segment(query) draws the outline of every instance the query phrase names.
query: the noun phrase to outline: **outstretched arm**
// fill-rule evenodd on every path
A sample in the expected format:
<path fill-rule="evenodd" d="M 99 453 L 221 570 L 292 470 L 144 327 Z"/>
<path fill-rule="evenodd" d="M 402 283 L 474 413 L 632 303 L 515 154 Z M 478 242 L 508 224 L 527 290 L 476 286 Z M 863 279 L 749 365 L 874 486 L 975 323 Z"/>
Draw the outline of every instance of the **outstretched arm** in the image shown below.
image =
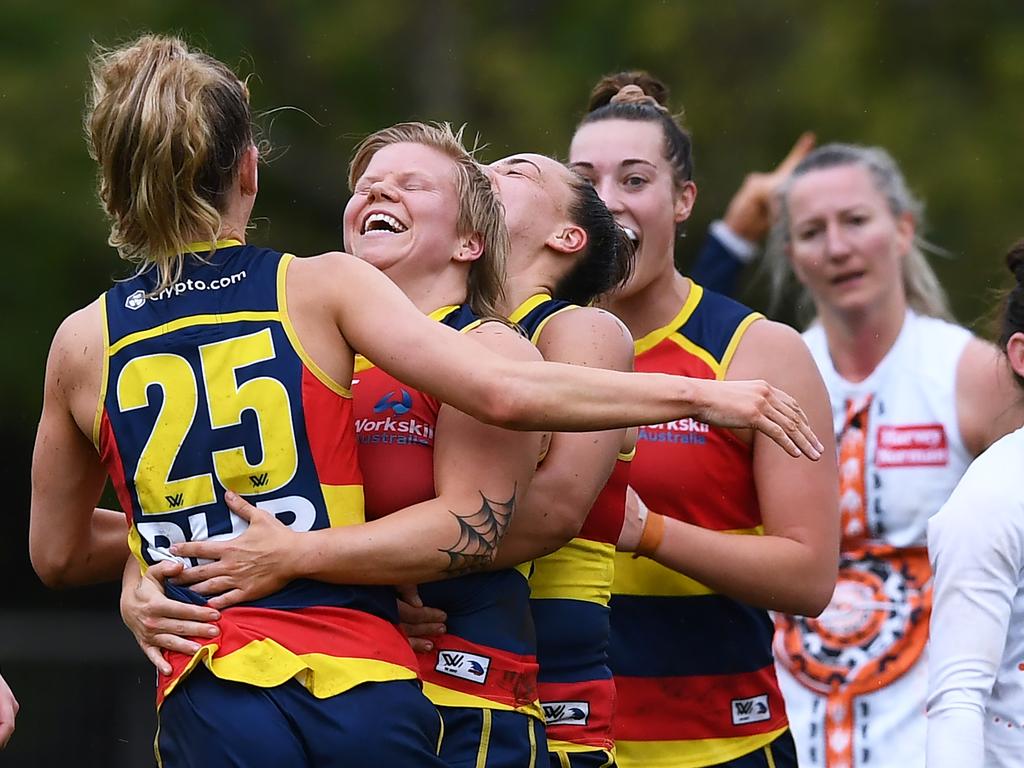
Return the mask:
<path fill-rule="evenodd" d="M 817 459 L 820 445 L 807 425 L 805 415 L 793 398 L 761 381 L 718 382 L 657 374 L 632 374 L 554 363 L 513 361 L 482 348 L 480 344 L 424 317 L 386 277 L 348 254 L 334 253 L 311 260 L 313 267 L 305 282 L 326 306 L 333 307 L 338 328 L 351 345 L 392 375 L 484 422 L 514 429 L 555 429 L 563 431 L 591 431 L 661 422 L 689 416 L 717 425 L 762 430 L 795 456 L 802 453 Z M 364 311 L 367 305 L 380 308 L 403 333 L 381 334 L 378 314 Z"/>
<path fill-rule="evenodd" d="M 214 609 L 260 597 L 299 577 L 344 584 L 408 584 L 454 576 L 489 567 L 527 488 L 539 455 L 541 434 L 507 431 L 480 422 L 446 405 L 441 409 L 435 431 L 434 462 L 436 497 L 363 525 L 299 533 L 287 529 L 268 514 L 231 495 L 227 504 L 252 524 L 236 539 L 219 542 L 188 542 L 171 548 L 176 554 L 217 560 L 188 570 L 181 577 L 201 594 L 220 595 L 209 602 Z M 487 347 L 520 360 L 540 359 L 538 352 L 526 341 L 505 326 L 491 323 L 473 332 Z"/>

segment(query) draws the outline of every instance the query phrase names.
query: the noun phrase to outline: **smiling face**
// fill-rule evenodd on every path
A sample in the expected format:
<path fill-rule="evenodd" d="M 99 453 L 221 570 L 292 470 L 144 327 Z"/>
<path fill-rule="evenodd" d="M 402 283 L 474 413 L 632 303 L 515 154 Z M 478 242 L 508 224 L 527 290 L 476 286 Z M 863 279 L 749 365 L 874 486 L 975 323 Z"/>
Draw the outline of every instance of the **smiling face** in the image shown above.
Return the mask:
<path fill-rule="evenodd" d="M 902 274 L 902 262 L 913 242 L 914 222 L 910 214 L 894 216 L 885 197 L 877 188 L 868 169 L 862 165 L 852 164 L 809 171 L 793 181 L 786 199 L 789 214 L 788 251 L 796 276 L 810 292 L 820 312 L 861 312 L 880 305 L 906 305 Z"/>
<path fill-rule="evenodd" d="M 397 283 L 402 284 L 403 278 L 434 273 L 443 269 L 454 260 L 472 260 L 479 256 L 479 250 L 467 249 L 468 238 L 458 235 L 459 197 L 456 185 L 455 162 L 439 150 L 422 144 L 402 142 L 381 147 L 370 159 L 364 171 L 356 181 L 344 214 L 344 233 L 346 249 L 386 273 Z"/>
<path fill-rule="evenodd" d="M 673 169 L 664 155 L 664 139 L 661 124 L 651 121 L 608 119 L 585 124 L 577 130 L 570 148 L 570 167 L 592 182 L 619 225 L 630 231 L 638 243 L 634 273 L 617 295 L 625 297 L 638 292 L 674 268 L 673 262 L 676 225 L 689 218 L 697 188 L 690 181 L 678 186 L 674 180 Z"/>
<path fill-rule="evenodd" d="M 504 207 L 506 223 L 513 246 L 509 259 L 510 267 L 515 269 L 523 258 L 528 258 L 546 243 L 561 236 L 566 228 L 576 226 L 570 221 L 569 212 L 573 200 L 572 173 L 564 165 L 546 156 L 534 154 L 518 154 L 493 162 L 488 168 L 493 185 Z"/>

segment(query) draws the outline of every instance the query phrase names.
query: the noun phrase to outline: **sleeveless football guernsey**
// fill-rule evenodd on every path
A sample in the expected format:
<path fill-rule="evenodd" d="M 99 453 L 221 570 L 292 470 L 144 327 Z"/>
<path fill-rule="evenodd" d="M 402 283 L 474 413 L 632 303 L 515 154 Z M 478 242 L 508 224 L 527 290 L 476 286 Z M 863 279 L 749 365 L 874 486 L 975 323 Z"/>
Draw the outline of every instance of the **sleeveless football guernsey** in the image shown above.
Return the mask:
<path fill-rule="evenodd" d="M 743 604 L 649 559 L 617 554 L 611 609 L 611 664 L 619 697 L 614 731 L 619 762 L 624 768 L 683 768 L 720 764 L 764 748 L 787 730 L 786 713 L 776 679 L 771 652 L 773 624 L 766 611 Z M 759 535 L 763 532 L 752 468 L 752 448 L 732 433 L 688 418 L 641 428 L 629 483 L 652 511 L 705 528 L 740 535 Z M 665 326 L 636 341 L 635 369 L 723 380 L 736 349 L 748 327 L 762 316 L 736 302 L 691 283 L 690 293 L 678 315 Z"/>
<path fill-rule="evenodd" d="M 208 244 L 190 246 L 203 256 L 188 256 L 181 276 L 172 286 L 156 293 L 153 269 L 116 285 L 102 297 L 105 338 L 103 384 L 93 437 L 130 524 L 129 545 L 143 568 L 171 557 L 169 546 L 182 541 L 230 539 L 241 534 L 247 524 L 228 510 L 222 499 L 228 489 L 269 511 L 294 530 L 306 531 L 363 522 L 363 491 L 358 469 L 350 392 L 319 369 L 304 351 L 289 320 L 285 298 L 285 275 L 291 255 L 223 240 L 211 255 Z M 327 698 L 365 682 L 415 678 L 415 659 L 398 627 L 393 589 L 384 587 L 340 586 L 298 579 L 271 596 L 222 610 L 220 637 L 204 640 L 196 655 L 166 653 L 174 672 L 158 680 L 158 704 L 196 664 L 203 664 L 218 678 L 271 688 L 296 677 L 318 698 Z M 201 605 L 205 600 L 191 590 L 167 583 L 168 597 Z"/>
<path fill-rule="evenodd" d="M 475 573 L 420 585 L 420 595 L 424 604 L 447 612 L 446 634 L 433 638 L 434 650 L 419 655 L 419 667 L 425 693 L 437 706 L 520 712 L 542 720 L 537 693 L 536 647 L 525 568 Z M 401 383 L 365 359 L 357 358 L 354 384 L 357 439 L 360 463 L 364 475 L 368 518 L 375 519 L 405 507 L 434 498 L 433 463 L 434 430 L 441 402 Z M 457 330 L 466 331 L 480 323 L 467 305 L 442 307 L 429 316 Z"/>
<path fill-rule="evenodd" d="M 577 537 L 558 550 L 536 560 L 530 577 L 531 603 L 536 631 L 540 668 L 539 689 L 546 720 L 549 751 L 573 754 L 595 750 L 613 751 L 612 725 L 615 703 L 615 688 L 608 664 L 609 610 L 616 546 L 623 525 L 626 495 L 633 452 L 620 455 L 607 482 L 598 495 Z M 579 308 L 575 305 L 539 293 L 525 301 L 510 316 L 536 345 L 547 322 L 560 313 Z"/>
<path fill-rule="evenodd" d="M 818 619 L 779 616 L 775 647 L 780 677 L 803 766 L 923 767 L 926 724 L 924 712 L 927 683 L 926 646 L 932 594 L 926 543 L 927 521 L 945 502 L 972 459 L 962 443 L 956 411 L 955 370 L 971 334 L 960 326 L 908 312 L 896 342 L 867 380 L 855 383 L 844 380 L 834 368 L 822 326 L 816 325 L 803 334 L 829 393 L 840 456 L 841 553 L 837 585 L 831 602 Z"/>

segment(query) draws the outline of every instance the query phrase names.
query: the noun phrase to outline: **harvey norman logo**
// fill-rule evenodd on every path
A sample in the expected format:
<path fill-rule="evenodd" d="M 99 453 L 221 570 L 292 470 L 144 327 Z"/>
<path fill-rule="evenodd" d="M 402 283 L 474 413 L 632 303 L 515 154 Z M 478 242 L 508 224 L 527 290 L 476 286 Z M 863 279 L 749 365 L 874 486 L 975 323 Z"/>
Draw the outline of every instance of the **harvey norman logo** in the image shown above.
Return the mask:
<path fill-rule="evenodd" d="M 238 273 L 209 281 L 188 279 L 177 282 L 155 294 L 150 294 L 140 288 L 128 296 L 125 301 L 125 307 L 132 310 L 137 310 L 144 306 L 147 301 L 159 301 L 191 291 L 203 291 L 218 290 L 237 283 L 246 278 L 246 273 L 244 270 Z"/>
<path fill-rule="evenodd" d="M 941 423 L 918 425 L 880 426 L 877 436 L 877 442 L 874 462 L 877 467 L 944 466 L 948 464 L 948 444 L 944 428 Z"/>
<path fill-rule="evenodd" d="M 767 694 L 764 694 L 744 699 L 735 699 L 731 700 L 732 723 L 737 726 L 769 720 L 771 716 Z"/>
<path fill-rule="evenodd" d="M 491 658 L 484 656 L 461 651 L 439 650 L 435 670 L 441 673 L 477 683 L 483 684 L 486 680 Z"/>
<path fill-rule="evenodd" d="M 589 702 L 583 701 L 556 701 L 552 702 L 542 702 L 546 725 L 568 725 L 587 726 L 589 717 Z"/>

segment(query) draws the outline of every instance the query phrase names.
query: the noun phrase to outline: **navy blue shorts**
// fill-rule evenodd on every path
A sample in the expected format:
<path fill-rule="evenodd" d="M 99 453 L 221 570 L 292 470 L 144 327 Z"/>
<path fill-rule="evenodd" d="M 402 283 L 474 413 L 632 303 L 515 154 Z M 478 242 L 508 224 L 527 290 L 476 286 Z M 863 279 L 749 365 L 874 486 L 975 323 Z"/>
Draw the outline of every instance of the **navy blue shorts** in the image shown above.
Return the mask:
<path fill-rule="evenodd" d="M 769 744 L 743 756 L 718 765 L 712 768 L 797 768 L 798 765 L 795 744 L 791 733 L 788 729 Z"/>
<path fill-rule="evenodd" d="M 603 749 L 578 752 L 554 751 L 549 753 L 550 764 L 551 768 L 616 768 L 615 757 L 608 751 Z"/>
<path fill-rule="evenodd" d="M 546 738 L 543 723 L 537 718 L 513 711 L 441 706 L 437 708 L 442 717 L 444 730 L 441 741 L 440 755 L 444 763 L 451 768 L 539 768 L 538 760 L 547 754 Z"/>
<path fill-rule="evenodd" d="M 200 665 L 162 702 L 156 744 L 157 763 L 164 768 L 281 768 L 381 768 L 385 766 L 445 767 L 436 754 L 442 723 L 436 709 L 426 698 L 415 681 L 405 680 L 363 684 L 330 698 L 318 699 L 294 679 L 270 689 L 217 679 L 205 666 Z"/>

